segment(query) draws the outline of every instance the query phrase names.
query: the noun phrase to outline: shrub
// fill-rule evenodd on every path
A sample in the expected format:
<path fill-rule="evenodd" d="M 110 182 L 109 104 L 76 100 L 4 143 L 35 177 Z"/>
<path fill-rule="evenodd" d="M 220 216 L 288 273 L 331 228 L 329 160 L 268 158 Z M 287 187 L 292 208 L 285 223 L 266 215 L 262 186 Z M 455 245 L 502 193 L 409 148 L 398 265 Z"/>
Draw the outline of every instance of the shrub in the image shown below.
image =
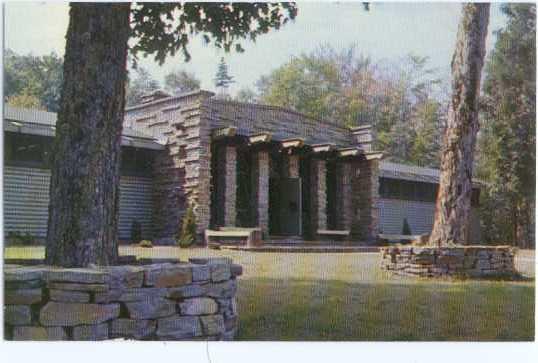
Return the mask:
<path fill-rule="evenodd" d="M 196 218 L 194 212 L 194 208 L 192 204 L 190 204 L 186 211 L 183 217 L 181 230 L 178 241 L 178 245 L 182 248 L 186 248 L 192 245 L 195 240 L 196 236 Z"/>
<path fill-rule="evenodd" d="M 141 240 L 138 245 L 140 246 L 138 247 L 148 248 L 152 248 L 153 246 L 152 241 L 148 240 Z"/>
<path fill-rule="evenodd" d="M 412 233 L 411 229 L 407 220 L 407 218 L 404 218 L 402 231 L 402 235 L 412 235 Z"/>
<path fill-rule="evenodd" d="M 137 220 L 133 220 L 132 224 L 131 225 L 131 242 L 133 243 L 137 243 L 141 241 L 142 239 L 142 228 L 141 223 Z"/>
<path fill-rule="evenodd" d="M 29 232 L 25 232 L 24 234 L 18 231 L 13 231 L 8 233 L 8 235 L 7 239 L 11 245 L 32 245 L 36 243 L 35 239 Z"/>

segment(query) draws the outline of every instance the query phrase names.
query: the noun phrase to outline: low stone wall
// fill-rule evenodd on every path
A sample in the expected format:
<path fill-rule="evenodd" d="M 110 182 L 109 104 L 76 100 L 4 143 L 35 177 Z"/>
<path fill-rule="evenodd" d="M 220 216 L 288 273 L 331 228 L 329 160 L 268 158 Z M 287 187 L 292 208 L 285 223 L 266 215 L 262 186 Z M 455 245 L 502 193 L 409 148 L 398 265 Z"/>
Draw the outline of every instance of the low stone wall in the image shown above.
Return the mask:
<path fill-rule="evenodd" d="M 4 308 L 5 338 L 13 340 L 100 340 L 121 338 L 142 340 L 232 340 L 237 330 L 238 318 L 235 297 L 237 286 L 236 277 L 242 274 L 242 268 L 225 258 L 198 258 L 184 262 L 87 268 L 61 268 L 42 266 L 5 265 L 4 273 L 5 281 Z"/>
<path fill-rule="evenodd" d="M 467 277 L 483 277 L 514 276 L 516 272 L 514 261 L 515 249 L 509 246 L 469 246 L 438 248 L 434 247 L 405 246 L 403 247 L 389 247 L 381 249 L 382 257 L 382 268 L 394 274 L 411 276 L 428 277 L 458 276 Z"/>

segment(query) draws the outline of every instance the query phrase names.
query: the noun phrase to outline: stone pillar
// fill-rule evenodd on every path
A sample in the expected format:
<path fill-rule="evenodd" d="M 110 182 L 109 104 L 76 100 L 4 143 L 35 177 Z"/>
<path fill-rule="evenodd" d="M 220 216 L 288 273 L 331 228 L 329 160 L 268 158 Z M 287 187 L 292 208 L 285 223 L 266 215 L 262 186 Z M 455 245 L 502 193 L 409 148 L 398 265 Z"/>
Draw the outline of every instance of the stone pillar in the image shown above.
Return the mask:
<path fill-rule="evenodd" d="M 353 214 L 352 205 L 352 190 L 351 186 L 352 166 L 350 162 L 339 162 L 337 166 L 337 204 L 338 228 L 346 230 L 351 230 L 352 212 Z"/>
<path fill-rule="evenodd" d="M 268 232 L 269 222 L 269 192 L 270 156 L 268 151 L 262 150 L 255 153 L 252 158 L 253 162 L 252 168 L 253 174 L 253 191 L 257 225 L 262 231 L 263 236 L 266 236 Z"/>
<path fill-rule="evenodd" d="M 237 171 L 237 151 L 235 146 L 227 145 L 223 148 L 225 161 L 224 174 L 224 226 L 236 226 L 236 209 Z"/>
<path fill-rule="evenodd" d="M 326 161 L 319 159 L 312 159 L 311 164 L 312 168 L 311 173 L 312 184 L 311 182 L 311 203 L 312 211 L 311 209 L 312 225 L 314 234 L 315 236 L 317 230 L 327 228 L 327 216 L 326 211 L 327 205 L 326 182 Z"/>
<path fill-rule="evenodd" d="M 375 240 L 379 231 L 379 212 L 378 208 L 379 190 L 379 160 L 373 160 L 367 161 L 363 160 L 354 165 L 354 174 L 352 183 L 353 207 L 353 219 L 351 223 L 352 227 L 352 238 L 364 241 L 371 242 Z"/>
<path fill-rule="evenodd" d="M 299 178 L 299 155 L 289 155 L 287 159 L 287 174 L 289 178 Z"/>

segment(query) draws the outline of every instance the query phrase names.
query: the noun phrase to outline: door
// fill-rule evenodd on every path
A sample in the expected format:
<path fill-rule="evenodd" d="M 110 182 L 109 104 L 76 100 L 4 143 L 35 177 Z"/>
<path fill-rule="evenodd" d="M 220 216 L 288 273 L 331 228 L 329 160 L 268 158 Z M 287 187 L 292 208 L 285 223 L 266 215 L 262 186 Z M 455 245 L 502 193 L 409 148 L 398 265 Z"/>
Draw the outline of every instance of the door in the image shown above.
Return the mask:
<path fill-rule="evenodd" d="M 302 235 L 302 227 L 301 212 L 302 208 L 301 191 L 301 178 L 281 178 L 279 184 L 279 190 L 280 194 L 279 199 L 279 221 L 280 233 L 284 235 L 297 236 Z"/>

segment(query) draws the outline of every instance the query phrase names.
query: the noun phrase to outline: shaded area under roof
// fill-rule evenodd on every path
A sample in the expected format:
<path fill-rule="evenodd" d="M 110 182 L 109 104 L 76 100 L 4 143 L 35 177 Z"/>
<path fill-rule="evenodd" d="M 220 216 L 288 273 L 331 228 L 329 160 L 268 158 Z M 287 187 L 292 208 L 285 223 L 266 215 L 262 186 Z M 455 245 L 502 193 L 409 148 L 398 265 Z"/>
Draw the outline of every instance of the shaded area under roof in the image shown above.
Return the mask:
<path fill-rule="evenodd" d="M 383 161 L 379 163 L 380 173 L 380 177 L 395 179 L 429 183 L 439 183 L 440 170 L 431 168 L 395 163 L 387 161 Z M 479 180 L 473 178 L 473 187 L 480 187 L 483 183 Z"/>

